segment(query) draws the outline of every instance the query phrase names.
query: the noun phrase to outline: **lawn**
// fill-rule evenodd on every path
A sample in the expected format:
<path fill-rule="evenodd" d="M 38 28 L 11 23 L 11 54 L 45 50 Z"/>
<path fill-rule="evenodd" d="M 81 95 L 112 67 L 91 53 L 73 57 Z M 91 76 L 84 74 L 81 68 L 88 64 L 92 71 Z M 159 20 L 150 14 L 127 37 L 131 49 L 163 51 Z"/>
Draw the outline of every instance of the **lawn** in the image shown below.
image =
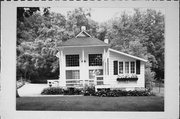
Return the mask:
<path fill-rule="evenodd" d="M 25 97 L 17 98 L 17 102 L 16 107 L 17 110 L 42 110 L 71 111 L 164 111 L 164 98 L 162 97 L 153 96 L 145 97 L 146 96 L 138 97 L 104 97 L 84 96 L 58 96 L 56 97 Z"/>

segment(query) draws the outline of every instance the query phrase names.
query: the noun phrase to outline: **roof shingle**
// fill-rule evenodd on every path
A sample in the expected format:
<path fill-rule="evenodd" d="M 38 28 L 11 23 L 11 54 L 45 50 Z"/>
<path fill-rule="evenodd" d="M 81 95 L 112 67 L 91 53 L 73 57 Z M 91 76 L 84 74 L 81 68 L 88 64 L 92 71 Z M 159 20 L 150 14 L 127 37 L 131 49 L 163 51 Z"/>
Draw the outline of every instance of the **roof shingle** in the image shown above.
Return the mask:
<path fill-rule="evenodd" d="M 100 40 L 96 38 L 88 37 L 75 37 L 77 38 L 73 38 L 61 43 L 60 47 L 61 46 L 109 46 L 109 45 Z"/>

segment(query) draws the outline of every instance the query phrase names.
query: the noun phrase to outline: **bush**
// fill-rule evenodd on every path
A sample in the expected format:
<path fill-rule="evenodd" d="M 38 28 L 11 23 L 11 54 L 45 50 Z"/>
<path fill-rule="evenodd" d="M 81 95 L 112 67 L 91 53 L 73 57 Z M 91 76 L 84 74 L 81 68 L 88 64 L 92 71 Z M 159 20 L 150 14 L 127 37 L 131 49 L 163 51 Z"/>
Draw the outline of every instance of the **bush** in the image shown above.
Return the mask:
<path fill-rule="evenodd" d="M 78 95 L 82 94 L 82 89 L 78 89 L 72 88 L 63 89 L 59 87 L 50 87 L 43 89 L 44 90 L 40 93 L 43 95 Z"/>
<path fill-rule="evenodd" d="M 101 91 L 97 91 L 95 94 L 96 96 L 105 97 L 113 97 L 128 96 L 149 96 L 154 95 L 148 91 L 144 90 L 145 91 L 136 91 L 138 90 L 131 91 L 117 90 L 99 90 Z"/>
<path fill-rule="evenodd" d="M 95 87 L 93 86 L 85 86 L 84 89 L 83 93 L 85 97 L 86 96 L 95 96 Z"/>
<path fill-rule="evenodd" d="M 155 76 L 155 72 L 151 71 L 151 69 L 150 68 L 146 68 L 145 71 L 145 87 L 149 89 L 150 90 L 152 90 L 153 86 L 152 82 L 154 81 Z"/>
<path fill-rule="evenodd" d="M 63 94 L 63 92 L 64 92 L 62 88 L 58 87 L 50 87 L 43 89 L 43 91 L 41 93 L 41 94 L 46 95 L 52 95 L 50 94 L 54 95 Z"/>
<path fill-rule="evenodd" d="M 82 90 L 83 89 L 73 88 L 68 88 L 66 89 L 62 91 L 64 91 L 63 94 L 66 95 L 81 95 L 83 93 Z"/>
<path fill-rule="evenodd" d="M 63 89 L 59 87 L 49 87 L 44 89 L 41 93 L 43 95 L 81 95 L 83 94 L 85 96 L 91 96 L 108 97 L 112 97 L 129 96 L 151 96 L 155 94 L 153 94 L 148 90 L 132 90 L 134 91 L 118 90 L 102 89 L 97 91 L 96 93 L 95 91 L 95 87 L 93 86 L 86 86 L 84 89 L 72 88 Z"/>

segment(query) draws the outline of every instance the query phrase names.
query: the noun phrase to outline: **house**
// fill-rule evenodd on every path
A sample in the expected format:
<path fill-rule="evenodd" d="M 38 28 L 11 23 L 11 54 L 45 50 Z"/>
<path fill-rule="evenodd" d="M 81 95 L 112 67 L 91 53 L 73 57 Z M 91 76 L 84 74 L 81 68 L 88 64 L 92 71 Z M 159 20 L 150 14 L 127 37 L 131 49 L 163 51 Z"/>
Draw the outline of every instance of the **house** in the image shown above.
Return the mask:
<path fill-rule="evenodd" d="M 58 53 L 57 55 L 59 59 L 60 70 L 59 81 L 59 87 L 80 88 L 86 85 L 95 85 L 96 89 L 103 88 L 116 88 L 129 90 L 133 90 L 136 88 L 141 88 L 145 87 L 145 66 L 146 60 L 141 58 L 124 53 L 113 49 L 109 48 L 108 40 L 106 38 L 105 42 L 104 42 L 96 38 L 91 37 L 86 31 L 85 27 L 82 27 L 80 33 L 74 38 L 68 40 L 62 43 L 58 49 Z"/>

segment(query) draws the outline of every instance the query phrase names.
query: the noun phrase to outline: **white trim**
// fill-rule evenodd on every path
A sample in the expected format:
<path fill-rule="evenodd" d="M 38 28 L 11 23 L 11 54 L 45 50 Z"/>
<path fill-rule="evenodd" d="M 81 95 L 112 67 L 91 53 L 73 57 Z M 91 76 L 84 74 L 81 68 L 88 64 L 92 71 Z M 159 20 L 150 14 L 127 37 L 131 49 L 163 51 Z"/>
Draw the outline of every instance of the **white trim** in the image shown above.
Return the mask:
<path fill-rule="evenodd" d="M 92 36 L 90 35 L 85 31 L 84 30 L 82 31 L 77 35 L 76 34 L 76 39 L 79 35 L 80 37 L 80 34 L 84 33 L 83 32 L 90 37 Z"/>
<path fill-rule="evenodd" d="M 113 49 L 109 48 L 109 52 L 110 51 L 123 55 L 136 59 L 140 60 L 144 62 L 145 62 L 149 61 L 135 56 L 124 53 Z"/>
<path fill-rule="evenodd" d="M 57 52 L 56 55 L 57 58 L 60 58 L 60 52 Z"/>

